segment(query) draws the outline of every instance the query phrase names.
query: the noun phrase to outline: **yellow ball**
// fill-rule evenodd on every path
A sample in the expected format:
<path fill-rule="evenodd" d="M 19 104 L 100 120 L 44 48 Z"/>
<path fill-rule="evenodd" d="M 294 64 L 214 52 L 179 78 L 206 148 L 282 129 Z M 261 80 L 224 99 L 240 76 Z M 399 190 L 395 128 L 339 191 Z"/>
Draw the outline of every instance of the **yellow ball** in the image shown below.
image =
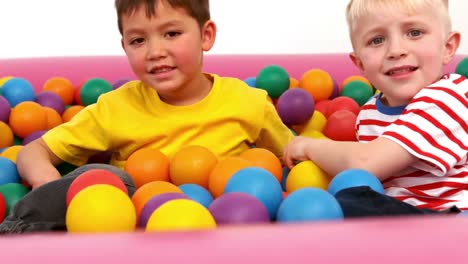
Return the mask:
<path fill-rule="evenodd" d="M 315 130 L 311 130 L 301 133 L 300 136 L 302 136 L 317 139 L 329 139 L 328 137 L 324 135 L 321 131 Z"/>
<path fill-rule="evenodd" d="M 20 145 L 14 145 L 16 146 L 11 146 L 5 149 L 0 155 L 1 156 L 9 159 L 15 163 L 16 163 L 18 153 L 22 148 L 24 146 Z"/>
<path fill-rule="evenodd" d="M 327 190 L 330 181 L 330 177 L 320 168 L 316 164 L 311 161 L 302 161 L 293 167 L 290 171 L 287 177 L 286 182 L 286 192 L 290 193 L 296 190 L 307 187 L 313 187 L 322 189 Z"/>
<path fill-rule="evenodd" d="M 118 232 L 127 232 L 134 231 L 136 227 L 136 215 L 134 206 L 129 196 L 119 189 L 111 185 L 103 184 L 96 184 L 85 188 L 76 194 L 74 198 L 69 205 L 66 214 L 66 225 L 69 232 L 74 233 L 95 233 Z"/>
<path fill-rule="evenodd" d="M 301 133 L 306 133 L 309 131 L 315 130 L 319 131 L 323 131 L 324 128 L 327 122 L 327 118 L 319 111 L 315 110 L 312 116 L 306 124 L 303 129 Z"/>
<path fill-rule="evenodd" d="M 12 76 L 8 76 L 0 78 L 0 87 L 3 86 L 4 83 L 9 80 L 13 78 Z"/>
<path fill-rule="evenodd" d="M 167 202 L 163 204 L 152 213 L 147 223 L 146 231 L 167 231 L 188 230 L 211 229 L 216 228 L 216 223 L 210 212 L 203 206 L 195 201 L 184 199 L 175 199 Z"/>

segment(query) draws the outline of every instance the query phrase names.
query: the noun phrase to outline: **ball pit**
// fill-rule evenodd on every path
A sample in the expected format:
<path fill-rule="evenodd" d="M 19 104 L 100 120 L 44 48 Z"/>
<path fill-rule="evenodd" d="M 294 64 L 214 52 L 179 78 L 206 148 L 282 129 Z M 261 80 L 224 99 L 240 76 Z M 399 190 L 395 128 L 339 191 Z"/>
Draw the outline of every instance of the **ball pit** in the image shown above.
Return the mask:
<path fill-rule="evenodd" d="M 185 263 L 190 260 L 195 260 L 205 263 L 218 263 L 220 259 L 228 263 L 252 262 L 252 249 L 255 249 L 255 254 L 262 262 L 285 263 L 335 262 L 362 263 L 363 255 L 356 252 L 365 252 L 365 261 L 382 261 L 381 255 L 386 254 L 384 262 L 395 262 L 410 254 L 417 260 L 434 261 L 456 261 L 464 252 L 463 241 L 467 241 L 468 233 L 464 227 L 468 221 L 467 217 L 436 217 L 420 219 L 364 219 L 355 221 L 327 222 L 283 225 L 275 224 L 247 225 L 222 227 L 215 230 L 179 233 L 147 234 L 140 230 L 136 232 L 107 235 L 65 236 L 56 233 L 29 235 L 12 238 L 0 238 L 0 245 L 3 252 L 3 259 L 19 263 L 30 263 L 46 257 L 53 263 L 69 262 L 70 258 L 78 262 L 89 262 L 103 256 L 109 261 L 116 263 L 132 261 L 149 261 Z M 77 57 L 10 59 L 0 60 L 2 67 L 1 78 L 9 76 L 23 78 L 31 84 L 36 94 L 41 91 L 45 82 L 52 77 L 62 76 L 68 79 L 77 89 L 88 80 L 97 76 L 113 84 L 120 80 L 130 80 L 134 77 L 124 56 L 107 56 L 105 57 Z M 360 74 L 353 65 L 346 54 L 315 54 L 299 55 L 212 55 L 206 57 L 204 70 L 224 76 L 232 76 L 244 79 L 255 76 L 267 65 L 279 65 L 287 71 L 290 76 L 300 80 L 303 74 L 311 69 L 320 69 L 329 73 L 332 78 L 332 88 L 322 93 L 327 94 L 331 90 L 330 99 L 335 98 L 337 84 L 342 84 L 347 77 Z M 14 186 L 17 191 L 16 197 L 21 197 L 27 190 L 21 184 L 11 183 L 7 187 Z M 464 56 L 458 56 L 445 68 L 446 72 L 453 72 L 457 64 Z M 425 243 L 435 236 L 445 245 Z M 70 119 L 78 109 L 65 117 L 61 116 L 63 122 Z M 18 248 L 29 248 L 28 254 L 21 254 Z M 416 243 L 424 243 L 424 248 L 411 248 Z M 358 234 L 360 243 L 350 243 Z M 200 253 L 213 248 L 217 249 L 207 254 Z M 85 250 L 86 254 L 77 253 L 77 248 Z M 392 247 L 392 254 L 387 254 L 386 249 Z M 21 142 L 21 138 L 15 137 L 14 142 Z M 444 232 L 438 231 L 440 226 L 444 226 Z M 411 238 L 406 240 L 401 240 L 402 236 Z M 54 248 L 54 254 L 50 252 L 49 248 Z M 73 108 L 65 105 L 66 110 Z M 197 212 L 202 210 L 191 208 Z M 95 94 L 89 100 L 94 100 Z M 74 96 L 77 103 L 75 90 Z M 156 248 L 158 253 L 154 254 Z"/>

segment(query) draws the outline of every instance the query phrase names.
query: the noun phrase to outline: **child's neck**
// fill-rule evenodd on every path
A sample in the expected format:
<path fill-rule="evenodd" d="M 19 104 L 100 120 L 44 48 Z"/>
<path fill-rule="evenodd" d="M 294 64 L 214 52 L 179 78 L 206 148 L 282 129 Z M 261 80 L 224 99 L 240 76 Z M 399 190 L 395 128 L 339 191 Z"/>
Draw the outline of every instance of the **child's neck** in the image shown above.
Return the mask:
<path fill-rule="evenodd" d="M 213 78 L 210 76 L 202 73 L 196 77 L 188 83 L 185 84 L 185 87 L 182 87 L 177 91 L 173 94 L 160 95 L 161 100 L 168 104 L 176 106 L 180 106 L 191 105 L 200 101 L 206 97 L 210 92 L 212 88 L 213 84 Z"/>

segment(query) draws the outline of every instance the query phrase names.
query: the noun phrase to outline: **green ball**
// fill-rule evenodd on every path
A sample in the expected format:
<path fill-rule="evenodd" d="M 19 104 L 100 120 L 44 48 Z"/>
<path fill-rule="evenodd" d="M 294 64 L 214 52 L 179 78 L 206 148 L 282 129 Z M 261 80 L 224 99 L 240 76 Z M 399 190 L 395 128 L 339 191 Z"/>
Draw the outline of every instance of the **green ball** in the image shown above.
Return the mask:
<path fill-rule="evenodd" d="M 9 215 L 10 209 L 14 207 L 16 203 L 24 197 L 30 190 L 22 184 L 18 183 L 6 183 L 8 184 L 1 185 L 0 188 L 0 192 L 3 196 L 5 200 L 6 206 L 6 214 L 4 215 Z"/>
<path fill-rule="evenodd" d="M 256 77 L 256 87 L 267 91 L 268 95 L 273 99 L 279 98 L 278 97 L 289 88 L 290 82 L 289 74 L 281 67 L 276 65 L 270 65 L 265 67 L 260 71 Z"/>
<path fill-rule="evenodd" d="M 92 78 L 85 82 L 82 87 L 80 91 L 80 99 L 84 106 L 88 106 L 88 105 L 96 103 L 100 95 L 109 92 L 113 90 L 112 85 L 106 80 L 99 78 Z"/>
<path fill-rule="evenodd" d="M 455 71 L 456 73 L 461 75 L 465 77 L 466 78 L 468 78 L 468 57 L 462 59 L 458 64 Z"/>
<path fill-rule="evenodd" d="M 355 101 L 361 106 L 365 104 L 373 95 L 373 89 L 367 84 L 361 81 L 357 80 L 347 83 L 342 89 L 340 95 L 352 98 Z"/>
<path fill-rule="evenodd" d="M 14 140 L 13 144 L 14 146 L 18 145 L 22 145 L 23 140 L 20 138 L 16 136 L 14 136 Z"/>
<path fill-rule="evenodd" d="M 62 176 L 63 176 L 69 173 L 77 168 L 78 167 L 74 165 L 67 162 L 63 162 L 56 166 L 56 168 Z"/>

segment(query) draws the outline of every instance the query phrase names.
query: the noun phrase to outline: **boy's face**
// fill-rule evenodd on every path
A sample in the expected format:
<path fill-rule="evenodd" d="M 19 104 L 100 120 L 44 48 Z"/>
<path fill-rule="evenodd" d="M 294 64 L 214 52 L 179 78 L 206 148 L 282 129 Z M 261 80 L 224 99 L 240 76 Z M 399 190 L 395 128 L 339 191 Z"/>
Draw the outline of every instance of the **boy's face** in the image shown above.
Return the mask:
<path fill-rule="evenodd" d="M 171 98 L 177 101 L 183 96 L 190 97 L 197 93 L 195 87 L 202 76 L 202 61 L 203 51 L 210 50 L 214 42 L 216 30 L 213 21 L 208 21 L 201 30 L 196 20 L 192 17 L 182 8 L 173 8 L 165 1 L 159 1 L 155 16 L 148 19 L 144 7 L 140 7 L 131 15 L 122 17 L 122 44 L 132 68 L 138 78 L 146 84 L 158 91 L 161 97 Z"/>
<path fill-rule="evenodd" d="M 363 15 L 356 22 L 354 30 L 351 35 L 354 51 L 350 56 L 355 64 L 376 88 L 383 92 L 387 104 L 391 106 L 405 105 L 424 87 L 438 80 L 443 73 L 443 66 L 449 62 L 458 46 L 459 37 L 458 33 L 447 33 L 444 26 L 444 21 L 439 13 L 432 9 L 427 8 L 419 10 L 414 14 L 408 14 L 396 8 L 389 7 L 384 9 L 378 10 L 372 14 Z"/>

